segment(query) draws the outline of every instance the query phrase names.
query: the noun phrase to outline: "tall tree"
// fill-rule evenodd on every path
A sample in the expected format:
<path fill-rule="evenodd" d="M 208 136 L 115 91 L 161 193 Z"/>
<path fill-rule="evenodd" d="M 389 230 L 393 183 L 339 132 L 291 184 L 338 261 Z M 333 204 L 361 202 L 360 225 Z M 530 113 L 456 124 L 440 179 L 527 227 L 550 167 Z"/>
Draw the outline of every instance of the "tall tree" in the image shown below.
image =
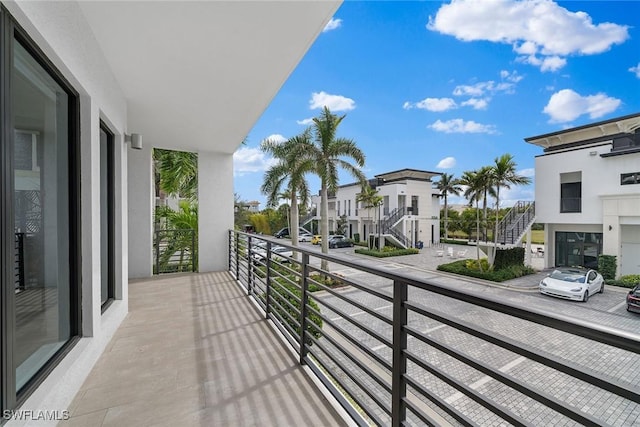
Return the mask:
<path fill-rule="evenodd" d="M 499 157 L 495 158 L 491 174 L 493 187 L 495 188 L 496 210 L 496 216 L 494 234 L 494 254 L 491 260 L 491 265 L 493 266 L 497 249 L 498 231 L 498 223 L 500 204 L 500 188 L 510 189 L 512 185 L 525 185 L 531 182 L 530 178 L 520 175 L 518 175 L 516 170 L 517 166 L 512 155 L 507 153 Z"/>
<path fill-rule="evenodd" d="M 320 231 L 322 238 L 322 253 L 328 253 L 328 192 L 336 190 L 338 183 L 338 169 L 344 169 L 364 185 L 366 180 L 361 170 L 365 163 L 365 156 L 353 140 L 336 136 L 337 129 L 346 115 L 338 116 L 331 113 L 329 109 L 325 106 L 319 116 L 313 119 L 313 142 L 305 151 L 305 157 L 309 158 L 314 164 L 314 173 L 320 178 L 321 184 L 320 194 L 321 198 L 320 214 L 321 218 Z M 328 263 L 323 259 L 321 268 L 327 271 Z M 353 160 L 355 165 L 348 161 Z"/>
<path fill-rule="evenodd" d="M 369 185 L 365 184 L 362 188 L 361 193 L 357 195 L 356 202 L 362 202 L 364 206 L 363 206 L 369 213 L 371 208 L 379 208 L 383 204 L 384 198 L 380 196 L 378 192 Z M 380 220 L 379 216 L 379 209 L 375 209 L 378 215 L 377 222 L 378 220 L 378 240 L 380 240 L 380 229 L 379 224 Z M 367 238 L 368 248 L 371 249 L 371 239 L 367 236 L 364 237 Z M 378 243 L 378 248 L 381 249 L 380 241 Z"/>
<path fill-rule="evenodd" d="M 448 195 L 451 194 L 459 196 L 462 190 L 457 181 L 452 174 L 443 173 L 440 178 L 439 182 L 437 183 L 437 187 L 440 191 L 441 196 L 443 196 L 444 200 L 444 213 L 445 217 L 444 221 L 445 235 L 445 239 L 448 239 Z"/>
<path fill-rule="evenodd" d="M 488 232 L 487 227 L 487 223 L 488 197 L 490 196 L 495 198 L 495 191 L 493 187 L 492 180 L 492 166 L 482 166 L 477 172 L 477 177 L 478 185 L 482 191 L 482 196 L 483 208 L 482 206 L 483 216 L 482 225 L 484 241 L 487 241 Z"/>
<path fill-rule="evenodd" d="M 187 152 L 159 149 L 153 149 L 153 158 L 155 167 L 156 183 L 156 191 L 161 190 L 169 195 L 194 201 L 197 200 L 197 192 L 198 188 L 197 175 L 197 154 L 192 152 Z"/>
<path fill-rule="evenodd" d="M 483 197 L 485 189 L 484 182 L 483 183 L 484 177 L 477 171 L 465 171 L 459 180 L 459 184 L 466 187 L 464 193 L 464 197 L 468 199 L 471 206 L 475 201 L 476 213 L 476 256 L 478 263 L 479 270 L 482 271 L 482 266 L 480 260 L 480 248 L 479 244 L 480 226 L 480 215 L 479 202 Z"/>
<path fill-rule="evenodd" d="M 267 195 L 267 206 L 271 207 L 276 205 L 284 193 L 290 196 L 290 216 L 289 233 L 291 237 L 293 246 L 298 246 L 299 223 L 298 204 L 299 198 L 303 205 L 307 203 L 310 194 L 308 184 L 304 175 L 313 169 L 313 164 L 308 158 L 302 155 L 302 148 L 311 146 L 311 133 L 308 128 L 301 134 L 282 142 L 267 140 L 261 144 L 261 149 L 265 152 L 271 154 L 278 162 L 267 170 L 261 190 L 263 194 Z"/>

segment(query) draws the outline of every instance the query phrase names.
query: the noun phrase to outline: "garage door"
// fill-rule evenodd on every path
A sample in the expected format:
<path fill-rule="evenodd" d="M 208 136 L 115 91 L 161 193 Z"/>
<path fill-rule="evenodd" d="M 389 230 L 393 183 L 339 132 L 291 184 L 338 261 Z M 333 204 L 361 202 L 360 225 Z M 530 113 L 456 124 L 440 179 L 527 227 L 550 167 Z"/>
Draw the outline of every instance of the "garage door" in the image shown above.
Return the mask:
<path fill-rule="evenodd" d="M 620 275 L 640 274 L 640 225 L 621 225 L 621 237 L 622 241 L 621 248 L 621 268 Z"/>

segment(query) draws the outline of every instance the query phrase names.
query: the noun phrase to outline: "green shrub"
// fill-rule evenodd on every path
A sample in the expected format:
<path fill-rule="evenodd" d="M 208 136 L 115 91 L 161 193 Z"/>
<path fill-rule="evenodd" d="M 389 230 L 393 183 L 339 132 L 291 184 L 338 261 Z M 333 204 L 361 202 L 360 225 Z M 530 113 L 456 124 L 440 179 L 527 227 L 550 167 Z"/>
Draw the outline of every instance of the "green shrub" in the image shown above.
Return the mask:
<path fill-rule="evenodd" d="M 437 268 L 438 270 L 482 279 L 496 282 L 500 282 L 535 273 L 535 271 L 530 267 L 522 265 L 514 265 L 498 270 L 486 271 L 482 272 L 476 269 L 469 269 L 466 265 L 469 260 L 459 260 L 452 263 L 439 265 Z"/>
<path fill-rule="evenodd" d="M 468 245 L 469 244 L 468 240 L 447 239 L 440 239 L 440 243 L 445 244 Z"/>
<path fill-rule="evenodd" d="M 616 256 L 610 255 L 600 255 L 598 259 L 598 270 L 602 275 L 605 280 L 615 280 L 617 265 Z"/>
<path fill-rule="evenodd" d="M 525 249 L 521 247 L 514 247 L 507 249 L 499 249 L 496 253 L 494 264 L 494 270 L 501 270 L 508 267 L 513 266 L 524 266 L 524 259 Z"/>
<path fill-rule="evenodd" d="M 354 233 L 353 238 L 354 242 L 360 242 L 360 234 L 358 233 Z"/>
<path fill-rule="evenodd" d="M 470 270 L 480 270 L 478 263 L 478 260 L 474 260 L 470 259 L 466 260 L 465 267 Z M 483 258 L 479 260 L 482 271 L 487 272 L 490 268 L 487 258 Z"/>
<path fill-rule="evenodd" d="M 419 250 L 414 248 L 402 249 L 395 249 L 387 250 L 385 246 L 382 251 L 365 249 L 355 249 L 355 253 L 372 256 L 380 258 L 405 255 L 418 254 Z"/>
<path fill-rule="evenodd" d="M 640 284 L 640 275 L 635 274 L 637 275 L 627 275 L 620 277 L 619 281 L 623 283 L 625 287 L 633 287 L 637 284 Z"/>
<path fill-rule="evenodd" d="M 300 316 L 299 312 L 301 295 L 301 289 L 280 279 L 277 285 L 272 285 L 271 297 L 273 301 L 278 303 L 280 306 L 272 304 L 271 309 L 283 322 L 287 322 L 291 329 L 295 330 L 296 333 L 299 337 L 301 330 L 298 324 Z M 317 326 L 315 327 L 311 324 L 307 324 L 306 330 L 308 334 L 316 338 L 321 336 L 319 329 L 322 329 L 323 322 L 321 318 L 314 313 L 308 310 L 308 320 Z M 308 306 L 319 312 L 320 310 L 316 302 L 309 298 Z M 308 346 L 312 343 L 310 337 L 306 337 L 305 341 Z M 266 295 L 262 294 L 261 297 L 266 302 Z M 289 306 L 285 301 L 288 301 L 295 309 Z M 283 290 L 287 289 L 291 294 Z M 289 317 L 284 313 L 289 313 Z"/>

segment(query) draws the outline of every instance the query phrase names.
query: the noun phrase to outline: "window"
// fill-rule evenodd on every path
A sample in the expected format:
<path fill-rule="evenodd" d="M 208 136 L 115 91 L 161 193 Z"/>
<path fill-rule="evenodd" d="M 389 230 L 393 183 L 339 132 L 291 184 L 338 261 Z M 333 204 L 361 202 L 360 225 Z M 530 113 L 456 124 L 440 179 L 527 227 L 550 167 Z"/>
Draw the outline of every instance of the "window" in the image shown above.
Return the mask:
<path fill-rule="evenodd" d="M 634 173 L 629 173 L 621 174 L 621 185 L 625 185 L 640 184 L 640 172 L 636 172 Z"/>
<path fill-rule="evenodd" d="M 561 184 L 560 185 L 560 194 L 561 198 L 560 203 L 560 213 L 572 213 L 581 212 L 581 172 L 573 172 L 571 173 L 564 173 L 560 175 Z"/>
<path fill-rule="evenodd" d="M 100 210 L 101 214 L 100 223 L 100 233 L 101 275 L 101 302 L 103 311 L 107 308 L 109 304 L 114 298 L 115 279 L 114 266 L 114 154 L 114 137 L 105 124 L 101 122 L 100 127 Z"/>
<path fill-rule="evenodd" d="M 2 410 L 12 409 L 33 390 L 49 367 L 61 358 L 63 353 L 80 335 L 80 225 L 78 115 L 78 95 L 3 9 L 0 13 L 2 35 L 6 41 L 0 51 L 0 62 L 7 65 L 0 77 L 0 85 L 8 89 L 0 106 L 0 127 L 13 130 L 0 133 L 0 192 L 3 201 L 0 205 L 0 240 L 3 252 L 15 255 L 0 258 L 1 283 L 0 312 L 1 331 L 0 355 L 3 362 L 0 388 L 2 392 Z"/>

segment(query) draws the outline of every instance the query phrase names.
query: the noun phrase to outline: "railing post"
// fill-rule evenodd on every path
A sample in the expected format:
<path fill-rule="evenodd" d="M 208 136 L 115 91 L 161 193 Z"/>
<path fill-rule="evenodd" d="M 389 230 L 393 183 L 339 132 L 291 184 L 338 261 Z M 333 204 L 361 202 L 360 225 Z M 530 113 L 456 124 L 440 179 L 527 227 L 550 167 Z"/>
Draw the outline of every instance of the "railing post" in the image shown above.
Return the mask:
<path fill-rule="evenodd" d="M 235 267 L 236 279 L 240 281 L 239 272 L 239 254 L 240 250 L 239 245 L 239 233 L 235 231 Z"/>
<path fill-rule="evenodd" d="M 308 317 L 307 313 L 308 295 L 308 273 L 309 255 L 305 253 L 302 254 L 301 275 L 301 295 L 300 318 L 300 329 L 300 364 L 304 366 L 307 353 L 306 345 L 305 345 Z"/>
<path fill-rule="evenodd" d="M 407 346 L 407 334 L 405 328 L 407 324 L 407 310 L 405 304 L 408 297 L 408 284 L 394 279 L 393 298 L 393 327 L 392 392 L 392 427 L 400 427 L 406 421 L 406 406 L 405 402 L 406 392 L 406 382 L 405 377 L 407 365 L 407 361 L 405 353 Z"/>
<path fill-rule="evenodd" d="M 191 258 L 192 268 L 192 272 L 196 272 L 195 257 L 196 252 L 195 249 L 195 230 L 191 229 Z"/>
<path fill-rule="evenodd" d="M 247 292 L 250 296 L 253 292 L 253 269 L 252 244 L 252 240 L 251 236 L 247 236 L 247 256 L 248 254 L 247 263 Z"/>
<path fill-rule="evenodd" d="M 154 230 L 156 242 L 155 243 L 155 258 L 156 270 L 155 274 L 160 274 L 160 234 L 161 234 L 160 230 Z"/>
<path fill-rule="evenodd" d="M 266 257 L 265 261 L 266 267 L 266 291 L 265 312 L 265 318 L 268 319 L 270 311 L 271 287 L 271 243 L 267 241 L 266 252 Z"/>

